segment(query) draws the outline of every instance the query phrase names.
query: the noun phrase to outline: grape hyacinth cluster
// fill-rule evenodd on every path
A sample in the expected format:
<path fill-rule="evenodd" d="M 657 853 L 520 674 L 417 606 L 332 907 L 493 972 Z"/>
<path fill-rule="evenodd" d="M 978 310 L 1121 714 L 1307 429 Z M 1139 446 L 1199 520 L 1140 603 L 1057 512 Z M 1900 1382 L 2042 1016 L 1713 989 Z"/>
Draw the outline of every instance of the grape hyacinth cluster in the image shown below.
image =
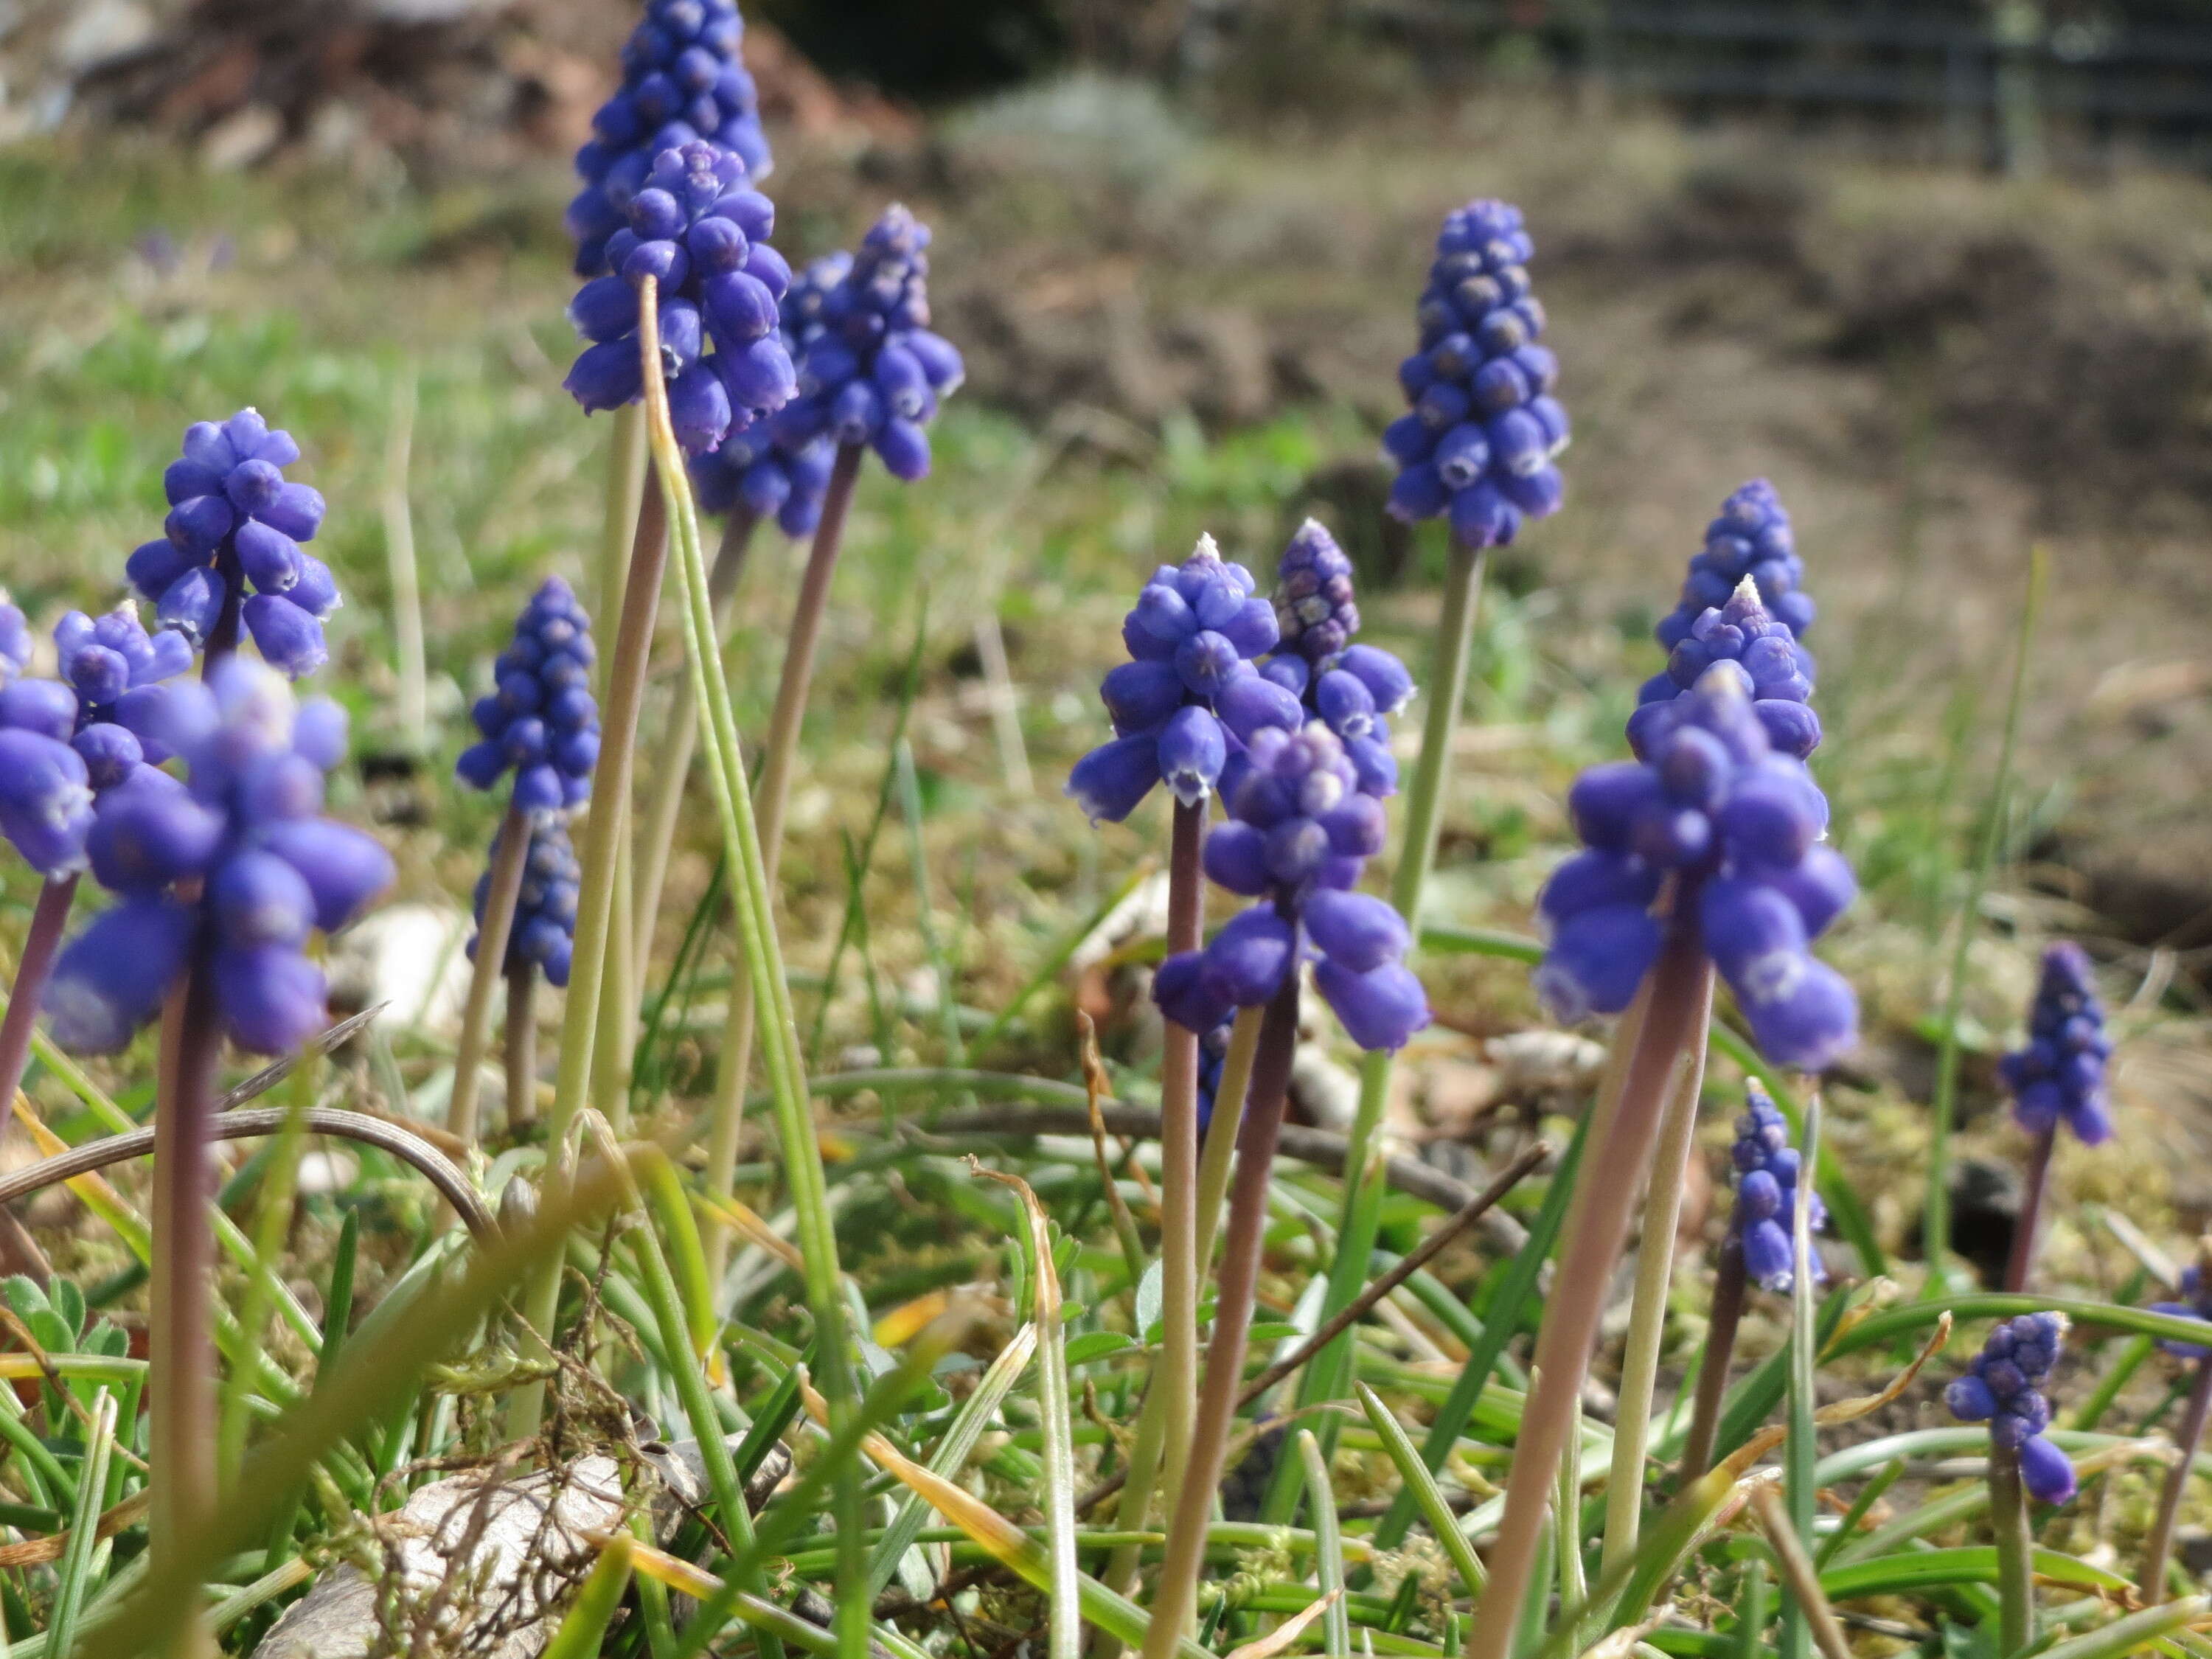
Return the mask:
<path fill-rule="evenodd" d="M 927 475 L 932 457 L 927 426 L 965 377 L 961 354 L 950 342 L 931 331 L 927 283 L 931 230 L 902 204 L 886 208 L 840 276 L 818 295 L 804 298 L 808 312 L 799 321 L 799 395 L 774 419 L 772 434 L 793 453 L 824 436 L 842 447 L 868 446 L 894 477 L 909 483 Z"/>
<path fill-rule="evenodd" d="M 2014 1097 L 2015 1119 L 2026 1132 L 2040 1136 L 2063 1121 L 2085 1145 L 2099 1145 L 2110 1137 L 2112 1127 L 2105 1087 L 2106 1064 L 2112 1048 L 2087 957 L 2077 944 L 2061 940 L 2045 950 L 2038 989 L 2031 1009 L 2029 1043 L 2000 1060 L 1999 1073 Z"/>
<path fill-rule="evenodd" d="M 2152 1310 L 2173 1316 L 2212 1322 L 2212 1283 L 2209 1283 L 2204 1264 L 2201 1261 L 2182 1268 L 2178 1286 L 2181 1300 L 2152 1304 Z M 2177 1358 L 2200 1362 L 2212 1357 L 2212 1346 L 2161 1338 L 2157 1340 L 2159 1348 Z"/>
<path fill-rule="evenodd" d="M 1398 376 L 1412 410 L 1386 428 L 1385 455 L 1400 468 L 1389 501 L 1392 514 L 1408 522 L 1447 516 L 1456 544 L 1473 550 L 1511 543 L 1525 519 L 1542 519 L 1559 509 L 1565 483 L 1554 460 L 1570 441 L 1570 422 L 1555 396 L 1558 360 L 1539 342 L 1547 321 L 1525 268 L 1534 250 L 1517 207 L 1496 200 L 1475 200 L 1446 216 L 1418 311 L 1419 349 L 1402 362 Z"/>
<path fill-rule="evenodd" d="M 514 774 L 512 802 L 520 811 L 532 816 L 570 811 L 588 800 L 599 744 L 598 711 L 590 687 L 590 669 L 596 655 L 588 614 L 565 579 L 548 577 L 517 617 L 511 643 L 495 661 L 496 690 L 477 700 L 471 711 L 482 739 L 462 752 L 456 763 L 457 776 L 470 787 L 488 791 L 511 769 Z"/>
<path fill-rule="evenodd" d="M 530 840 L 503 966 L 508 973 L 526 966 L 541 970 L 550 985 L 563 988 L 568 982 L 581 869 L 563 818 L 550 814 L 532 819 L 528 826 Z M 489 869 L 478 878 L 473 898 L 473 916 L 480 931 L 489 892 Z M 471 961 L 476 957 L 479 938 L 472 937 L 466 950 Z M 495 832 L 491 862 L 498 860 L 501 832 Z"/>
<path fill-rule="evenodd" d="M 1708 671 L 1723 665 L 1749 698 L 1774 750 L 1802 761 L 1817 747 L 1822 732 L 1818 718 L 1808 704 L 1814 689 L 1814 663 L 1789 629 L 1767 610 L 1752 578 L 1746 576 L 1723 605 L 1704 611 L 1671 648 L 1667 667 L 1640 688 L 1638 706 L 1626 724 L 1631 749 L 1641 757 L 1647 738 L 1667 703 L 1691 690 Z"/>
<path fill-rule="evenodd" d="M 2074 1497 L 2077 1486 L 2074 1468 L 2063 1453 L 2046 1437 L 2051 1411 L 2041 1389 L 2052 1370 L 2068 1325 L 2065 1316 L 2054 1311 L 2021 1315 L 1997 1324 L 1966 1373 L 1947 1387 L 1944 1401 L 1955 1417 L 1965 1422 L 1989 1422 L 1992 1445 L 2018 1453 L 2022 1484 L 2030 1495 L 2043 1502 L 2059 1504 Z"/>
<path fill-rule="evenodd" d="M 586 281 L 569 306 L 570 320 L 587 342 L 563 384 L 586 411 L 617 409 L 642 398 L 643 374 L 638 337 L 641 284 L 655 279 L 660 357 L 676 436 L 689 454 L 703 453 L 787 403 L 795 390 L 793 366 L 779 332 L 779 303 L 791 280 L 789 266 L 768 242 L 775 214 L 770 199 L 750 185 L 744 161 L 728 150 L 697 139 L 659 152 L 625 210 L 626 224 L 606 239 L 605 253 L 611 273 Z"/>
<path fill-rule="evenodd" d="M 154 1015 L 197 953 L 205 951 L 222 1028 L 241 1048 L 267 1054 L 289 1052 L 322 1027 L 326 1015 L 324 975 L 304 950 L 312 930 L 335 931 L 353 919 L 394 877 L 392 858 L 373 837 L 321 815 L 325 775 L 345 755 L 345 715 L 324 698 L 298 702 L 283 678 L 265 666 L 234 656 L 216 664 L 206 683 L 182 680 L 122 711 L 136 736 L 184 759 L 187 781 L 143 765 L 100 799 L 87 845 L 93 875 L 120 898 L 63 950 L 44 1000 L 58 1042 L 80 1053 L 117 1051 Z"/>
<path fill-rule="evenodd" d="M 194 658 L 189 641 L 172 629 L 149 635 L 131 601 L 96 619 L 74 611 L 64 616 L 55 630 L 62 679 L 16 677 L 0 688 L 0 831 L 40 875 L 55 880 L 82 870 L 96 799 L 128 781 L 142 766 L 166 759 L 166 751 L 143 742 L 119 720 L 123 707 L 158 695 L 160 684 L 189 669 Z M 29 635 L 12 605 L 0 617 L 0 663 L 17 677 L 29 653 Z"/>
<path fill-rule="evenodd" d="M 1708 526 L 1703 550 L 1691 559 L 1677 607 L 1657 624 L 1656 636 L 1662 647 L 1673 651 L 1704 612 L 1724 605 L 1745 579 L 1752 580 L 1765 608 L 1802 641 L 1816 618 L 1815 603 L 1801 589 L 1804 565 L 1796 551 L 1790 516 L 1770 481 L 1759 477 L 1741 486 L 1726 499 L 1717 517 Z"/>
<path fill-rule="evenodd" d="M 738 156 L 756 179 L 768 177 L 774 163 L 759 117 L 757 88 L 741 58 L 743 21 L 734 0 L 649 0 L 644 17 L 622 49 L 622 85 L 593 116 L 593 137 L 579 150 L 574 166 L 585 185 L 567 210 L 567 226 L 576 244 L 575 271 L 579 276 L 596 276 L 608 270 L 609 240 L 623 228 L 625 209 L 645 184 L 655 156 L 704 139 Z"/>
<path fill-rule="evenodd" d="M 1244 566 L 1223 560 L 1212 536 L 1200 536 L 1192 556 L 1179 566 L 1158 566 L 1122 624 L 1122 639 L 1133 659 L 1107 672 L 1100 690 L 1116 735 L 1083 757 L 1073 769 L 1066 790 L 1093 821 L 1122 822 L 1158 784 L 1164 783 L 1185 805 L 1194 805 L 1213 791 L 1232 752 L 1267 726 L 1295 729 L 1303 717 L 1297 695 L 1256 671 L 1253 659 L 1268 652 L 1278 641 L 1275 609 L 1255 595 L 1255 581 Z"/>
<path fill-rule="evenodd" d="M 1236 1010 L 1266 1004 L 1308 956 L 1315 957 L 1314 983 L 1353 1041 L 1364 1050 L 1396 1049 L 1430 1020 L 1425 991 L 1401 960 L 1412 940 L 1407 924 L 1385 900 L 1350 890 L 1384 840 L 1384 813 L 1379 799 L 1363 793 L 1340 738 L 1317 720 L 1294 732 L 1270 726 L 1249 738 L 1237 778 L 1225 795 L 1232 818 L 1209 834 L 1202 854 L 1207 876 L 1231 892 L 1263 901 L 1231 919 L 1204 948 L 1168 957 L 1154 978 L 1154 997 L 1167 1017 L 1194 1032 L 1207 1033 Z"/>
<path fill-rule="evenodd" d="M 1352 641 L 1360 626 L 1349 558 L 1326 527 L 1310 517 L 1294 535 L 1279 561 L 1275 604 L 1281 647 L 1261 669 L 1261 674 L 1297 696 L 1307 718 L 1319 719 L 1340 738 L 1358 774 L 1361 792 L 1384 799 L 1396 791 L 1398 768 L 1389 748 L 1389 720 L 1409 702 L 1416 689 L 1407 666 L 1389 651 Z"/>
<path fill-rule="evenodd" d="M 1546 884 L 1538 909 L 1549 944 L 1536 983 L 1553 1013 L 1565 1021 L 1623 1010 L 1660 953 L 1664 927 L 1653 908 L 1664 897 L 1680 924 L 1698 927 L 1704 950 L 1734 992 L 1760 1049 L 1773 1063 L 1817 1072 L 1849 1050 L 1856 1039 L 1856 1000 L 1843 977 L 1810 955 L 1808 945 L 1852 900 L 1856 888 L 1846 861 L 1824 844 L 1827 804 L 1802 762 L 1774 748 L 1734 665 L 1715 665 L 1689 693 L 1662 705 L 1644 729 L 1642 759 L 1593 767 L 1577 781 L 1568 800 L 1576 830 L 1588 850 L 1565 861 Z"/>
<path fill-rule="evenodd" d="M 1759 1084 L 1749 1085 L 1747 1109 L 1738 1120 L 1730 1158 L 1737 1175 L 1736 1200 L 1730 1224 L 1730 1237 L 1741 1250 L 1747 1278 L 1771 1291 L 1787 1293 L 1795 1278 L 1794 1215 L 1801 1162 L 1799 1152 L 1790 1144 L 1788 1121 Z M 1816 1193 L 1809 1195 L 1809 1225 L 1816 1232 L 1826 1222 L 1825 1207 Z M 1826 1271 L 1817 1249 L 1812 1250 L 1808 1265 L 1814 1285 L 1826 1282 Z"/>
<path fill-rule="evenodd" d="M 249 586 L 237 612 L 264 660 L 292 679 L 315 672 L 328 659 L 321 623 L 342 602 L 330 569 L 301 545 L 316 537 L 325 513 L 323 496 L 311 486 L 286 479 L 283 470 L 300 459 L 300 447 L 284 429 L 270 428 L 256 410 L 247 407 L 221 423 L 198 422 L 185 430 L 181 457 L 164 472 L 164 489 L 170 505 L 163 538 L 143 544 L 129 556 L 125 572 L 137 591 L 155 605 L 157 626 L 180 633 L 194 649 L 206 649 L 232 601 Z"/>

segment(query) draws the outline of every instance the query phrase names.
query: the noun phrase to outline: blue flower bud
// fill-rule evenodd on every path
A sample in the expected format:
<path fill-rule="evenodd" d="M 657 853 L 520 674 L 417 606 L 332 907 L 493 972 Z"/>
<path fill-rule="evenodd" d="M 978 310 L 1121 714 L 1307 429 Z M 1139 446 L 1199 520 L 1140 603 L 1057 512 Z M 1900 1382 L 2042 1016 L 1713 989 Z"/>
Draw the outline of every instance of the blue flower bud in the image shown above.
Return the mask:
<path fill-rule="evenodd" d="M 129 897 L 96 918 L 60 951 L 43 1000 L 55 1040 L 70 1052 L 100 1054 L 118 1052 L 154 1013 L 183 969 L 196 922 L 191 909 L 167 897 Z"/>
<path fill-rule="evenodd" d="M 1382 899 L 1363 894 L 1322 890 L 1310 896 L 1304 909 L 1304 922 L 1316 946 L 1328 958 L 1354 974 L 1365 974 L 1388 963 L 1401 959 L 1411 945 L 1411 932 L 1394 908 Z"/>
<path fill-rule="evenodd" d="M 1255 1006 L 1268 1001 L 1275 994 L 1296 960 L 1296 928 L 1268 906 L 1261 905 L 1243 911 L 1225 924 L 1203 950 L 1202 981 L 1208 992 L 1236 1007 Z"/>
<path fill-rule="evenodd" d="M 1396 1050 L 1431 1021 L 1425 994 L 1418 978 L 1400 963 L 1389 961 L 1362 973 L 1332 957 L 1325 957 L 1314 967 L 1315 984 L 1353 1042 L 1364 1051 Z"/>

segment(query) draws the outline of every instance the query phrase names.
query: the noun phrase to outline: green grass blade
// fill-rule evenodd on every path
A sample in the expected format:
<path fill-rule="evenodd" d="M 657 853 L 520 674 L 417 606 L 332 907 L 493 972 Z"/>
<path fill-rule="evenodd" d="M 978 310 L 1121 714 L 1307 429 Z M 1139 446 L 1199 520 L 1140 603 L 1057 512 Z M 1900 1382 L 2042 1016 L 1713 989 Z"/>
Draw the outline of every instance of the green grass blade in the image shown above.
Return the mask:
<path fill-rule="evenodd" d="M 901 814 L 907 830 L 911 877 L 915 897 L 917 925 L 926 961 L 935 980 L 939 1016 L 943 1027 L 946 1053 L 955 1066 L 966 1065 L 966 1045 L 960 1030 L 953 969 L 937 930 L 930 891 L 930 878 L 924 839 L 925 813 L 910 744 L 902 736 L 894 748 Z"/>
<path fill-rule="evenodd" d="M 1447 1500 L 1406 1431 L 1378 1395 L 1364 1382 L 1354 1385 L 1362 1407 L 1405 1486 L 1414 1498 L 1429 1528 L 1454 1566 L 1469 1597 L 1479 1599 L 1487 1578 L 1479 1558 L 1459 1527 Z"/>
<path fill-rule="evenodd" d="M 1814 1283 L 1808 1268 L 1812 1249 L 1809 1223 L 1813 1182 L 1798 1182 L 1792 1218 L 1792 1247 L 1795 1263 L 1790 1298 L 1790 1333 L 1788 1348 L 1788 1413 L 1784 1446 L 1784 1508 L 1791 1531 L 1807 1549 L 1812 1545 L 1817 1503 L 1816 1374 L 1818 1358 Z M 1780 1659 L 1809 1659 L 1814 1643 L 1812 1620 L 1826 1609 L 1808 1609 L 1787 1574 L 1779 1642 Z M 1820 1097 L 1816 1092 L 1808 1104 L 1800 1140 L 1801 1170 L 1816 1169 L 1822 1111 Z M 1784 1559 L 1795 1571 L 1799 1565 L 1794 1553 Z"/>
<path fill-rule="evenodd" d="M 632 1540 L 627 1534 L 618 1534 L 604 1547 L 550 1643 L 544 1649 L 540 1659 L 597 1659 L 604 1645 L 606 1632 L 621 1604 L 632 1576 Z"/>
<path fill-rule="evenodd" d="M 2039 1659 L 2115 1659 L 2136 1652 L 2161 1636 L 2178 1632 L 2212 1613 L 2212 1601 L 2199 1595 L 2127 1615 L 2099 1629 L 2057 1643 L 2044 1650 Z"/>
<path fill-rule="evenodd" d="M 975 1389 L 961 1405 L 927 1466 L 930 1473 L 947 1480 L 957 1480 L 1006 1395 L 1036 1352 L 1037 1337 L 1034 1325 L 1024 1325 L 994 1359 Z M 898 1563 L 927 1525 L 931 1508 L 921 1496 L 910 1493 L 874 1550 L 867 1581 L 871 1601 L 882 1594 L 897 1571 Z"/>
<path fill-rule="evenodd" d="M 1996 1583 L 1998 1580 L 1997 1551 L 1991 1546 L 1971 1546 L 1890 1554 L 1854 1561 L 1821 1571 L 1821 1588 L 1832 1600 L 1912 1595 L 1956 1583 Z M 2086 1590 L 2124 1594 L 2132 1586 L 2126 1577 L 2057 1551 L 2039 1547 L 2033 1553 L 2033 1567 L 2039 1578 Z"/>
<path fill-rule="evenodd" d="M 1304 1468 L 1305 1491 L 1316 1540 L 1316 1565 L 1318 1585 L 1323 1596 L 1333 1598 L 1322 1617 L 1325 1652 L 1328 1659 L 1351 1659 L 1349 1617 L 1345 1603 L 1346 1589 L 1343 1554 L 1335 1499 L 1325 1456 L 1313 1432 L 1302 1429 L 1297 1435 L 1297 1454 Z"/>
<path fill-rule="evenodd" d="M 80 1470 L 76 1504 L 71 1515 L 70 1536 L 58 1572 L 54 1600 L 46 1635 L 46 1651 L 58 1656 L 71 1654 L 97 1559 L 105 1555 L 105 1547 L 98 1538 L 98 1525 L 113 1444 L 117 1408 L 114 1396 L 103 1389 L 95 1401 L 86 1452 Z"/>

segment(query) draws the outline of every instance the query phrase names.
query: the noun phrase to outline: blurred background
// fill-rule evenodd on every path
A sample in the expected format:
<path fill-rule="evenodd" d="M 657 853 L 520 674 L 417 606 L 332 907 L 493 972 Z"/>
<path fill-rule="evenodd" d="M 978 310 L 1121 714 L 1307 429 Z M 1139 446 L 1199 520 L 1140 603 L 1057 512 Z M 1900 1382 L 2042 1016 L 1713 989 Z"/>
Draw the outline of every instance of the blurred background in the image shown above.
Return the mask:
<path fill-rule="evenodd" d="M 890 973 L 920 890 L 959 917 L 960 1000 L 995 1009 L 1157 839 L 1152 823 L 1092 836 L 1058 795 L 1066 765 L 1103 730 L 1094 693 L 1133 585 L 1206 529 L 1262 569 L 1304 513 L 1323 515 L 1360 560 L 1371 626 L 1419 664 L 1442 545 L 1384 525 L 1376 448 L 1439 216 L 1474 194 L 1523 204 L 1576 431 L 1566 509 L 1499 559 L 1445 855 L 1449 919 L 1516 927 L 1562 843 L 1558 800 L 1574 765 L 1610 755 L 1688 557 L 1729 490 L 1765 474 L 1791 507 L 1821 617 L 1822 775 L 1870 898 L 1836 945 L 1879 1015 L 1852 1125 L 1863 1168 L 1911 1158 L 1950 921 L 1992 773 L 2030 544 L 2050 545 L 2055 577 L 2030 665 L 2019 795 L 1971 1000 L 1978 1111 L 2048 933 L 2089 939 L 2142 1026 L 2121 1092 L 2163 1108 L 2212 1104 L 2204 1006 L 2212 945 L 2212 5 L 2188 0 L 762 0 L 745 8 L 787 254 L 849 246 L 887 199 L 933 220 L 938 325 L 967 350 L 972 379 L 941 426 L 938 477 L 906 492 L 872 477 L 842 583 L 792 871 L 801 957 L 846 902 L 841 833 L 873 804 L 896 690 L 918 636 L 923 674 L 911 726 L 929 818 L 926 869 L 900 866 L 870 903 Z M 465 892 L 482 843 L 436 781 L 526 576 L 580 566 L 596 526 L 599 433 L 565 398 L 568 166 L 639 9 L 629 0 L 0 0 L 0 567 L 35 616 L 114 586 L 122 556 L 159 526 L 159 471 L 185 422 L 256 402 L 301 434 L 352 604 L 333 629 L 336 681 L 377 752 L 371 803 L 401 842 L 414 895 Z M 2212 1214 L 2212 1111 L 2170 1109 L 2124 1162 L 2085 1161 L 2081 1180 Z M 434 681 L 417 729 L 396 716 L 386 554 L 398 526 L 420 546 Z M 738 655 L 757 730 L 790 589 L 780 546 L 749 575 Z M 1444 1030 L 1472 1042 L 1538 1018 L 1518 975 L 1469 968 L 1439 998 Z M 1041 1062 L 1066 1069 L 1060 1031 L 1039 1030 Z M 676 891 L 704 885 L 703 836 Z"/>

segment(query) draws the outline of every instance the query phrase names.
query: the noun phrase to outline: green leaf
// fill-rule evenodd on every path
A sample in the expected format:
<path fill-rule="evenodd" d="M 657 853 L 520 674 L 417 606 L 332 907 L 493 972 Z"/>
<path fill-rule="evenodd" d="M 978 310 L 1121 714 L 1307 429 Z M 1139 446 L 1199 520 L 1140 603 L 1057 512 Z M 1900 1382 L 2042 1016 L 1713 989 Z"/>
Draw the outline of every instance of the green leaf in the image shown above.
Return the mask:
<path fill-rule="evenodd" d="M 1962 1583 L 1992 1583 L 1997 1581 L 1996 1551 L 1993 1546 L 1972 1546 L 1890 1554 L 1832 1567 L 1821 1573 L 1822 1589 L 1832 1600 L 1909 1594 Z M 2038 1547 L 2032 1559 L 2038 1577 L 2087 1590 L 2124 1592 L 2131 1587 L 2129 1579 L 2059 1552 Z"/>
<path fill-rule="evenodd" d="M 1103 1331 L 1090 1333 L 1071 1339 L 1066 1345 L 1066 1363 L 1070 1369 L 1137 1347 L 1135 1340 L 1124 1333 Z"/>

